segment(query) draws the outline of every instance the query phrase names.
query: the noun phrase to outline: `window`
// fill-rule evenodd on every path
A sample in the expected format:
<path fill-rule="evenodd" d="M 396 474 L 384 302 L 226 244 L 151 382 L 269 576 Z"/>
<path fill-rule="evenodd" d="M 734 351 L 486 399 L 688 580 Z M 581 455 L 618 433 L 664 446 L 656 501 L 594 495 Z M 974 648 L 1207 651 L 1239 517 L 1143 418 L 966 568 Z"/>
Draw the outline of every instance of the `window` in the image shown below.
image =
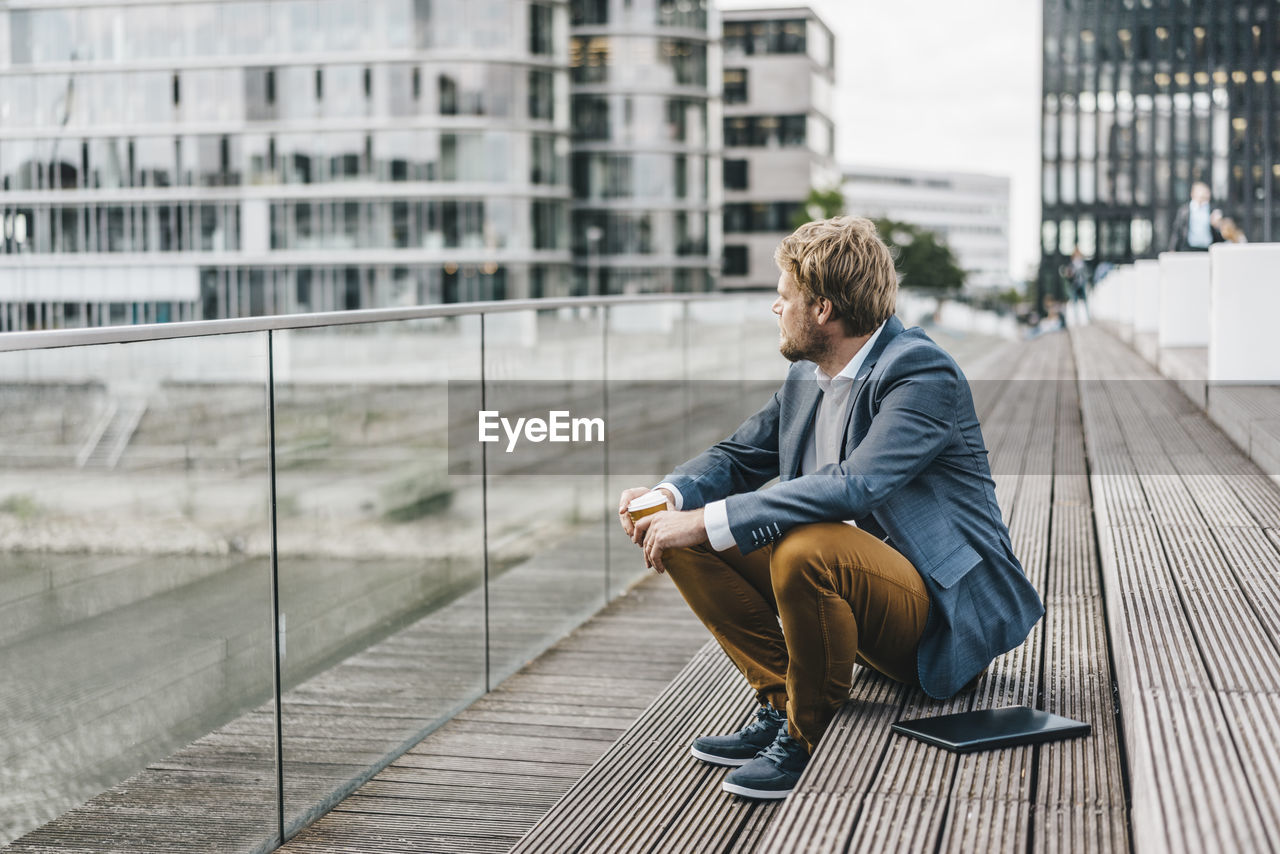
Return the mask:
<path fill-rule="evenodd" d="M 554 84 L 552 72 L 544 70 L 530 70 L 528 79 L 529 91 L 528 101 L 529 117 L 536 119 L 554 119 Z"/>
<path fill-rule="evenodd" d="M 726 245 L 724 249 L 723 275 L 745 276 L 749 274 L 748 251 L 747 246 L 733 245 Z"/>
<path fill-rule="evenodd" d="M 782 146 L 803 146 L 806 142 L 806 136 L 807 120 L 805 116 L 782 116 L 779 120 L 779 141 Z M 829 153 L 824 149 L 823 153 Z"/>
<path fill-rule="evenodd" d="M 770 203 L 748 203 L 726 204 L 724 208 L 724 232 L 729 233 L 755 233 L 784 232 L 792 230 L 792 222 L 803 209 L 800 202 L 774 202 Z"/>
<path fill-rule="evenodd" d="M 659 43 L 659 62 L 670 67 L 674 76 L 674 82 L 679 85 L 707 86 L 707 52 L 706 45 L 678 39 L 662 39 Z"/>
<path fill-rule="evenodd" d="M 748 176 L 748 161 L 744 159 L 726 159 L 723 163 L 725 188 L 735 190 L 747 190 L 749 185 Z"/>
<path fill-rule="evenodd" d="M 558 249 L 564 247 L 563 213 L 564 209 L 563 203 L 552 200 L 534 200 L 531 204 L 531 219 L 533 226 L 533 249 Z"/>
<path fill-rule="evenodd" d="M 249 67 L 244 70 L 244 98 L 246 117 L 251 120 L 274 120 L 278 114 L 276 103 L 276 77 L 274 69 L 263 67 Z M 175 75 L 175 95 L 181 95 L 176 89 L 177 78 Z M 196 98 L 200 97 L 197 91 Z"/>
<path fill-rule="evenodd" d="M 534 134 L 530 140 L 530 183 L 537 185 L 551 185 L 560 184 L 563 167 L 563 157 L 556 152 L 556 138 L 550 135 Z"/>
<path fill-rule="evenodd" d="M 669 99 L 666 104 L 667 125 L 665 135 L 661 138 L 687 142 L 693 145 L 705 145 L 707 133 L 707 115 L 705 102 L 689 99 Z"/>
<path fill-rule="evenodd" d="M 458 90 L 457 83 L 448 75 L 442 74 L 438 76 L 437 85 L 438 102 L 440 115 L 456 115 L 458 111 L 457 103 L 458 99 Z"/>
<path fill-rule="evenodd" d="M 608 140 L 610 131 L 609 122 L 610 113 L 608 100 L 604 96 L 596 95 L 575 95 L 572 104 L 572 128 L 573 138 L 579 140 Z"/>
<path fill-rule="evenodd" d="M 794 54 L 806 52 L 805 20 L 801 19 L 784 20 L 726 21 L 723 25 L 723 48 L 726 56 L 765 54 Z"/>
<path fill-rule="evenodd" d="M 692 0 L 692 2 L 672 2 L 666 0 L 657 4 L 655 21 L 659 27 L 678 27 L 702 30 L 707 29 L 707 0 Z"/>
<path fill-rule="evenodd" d="M 579 83 L 602 83 L 608 81 L 608 69 L 610 62 L 610 42 L 608 37 L 598 36 L 577 36 L 570 40 L 570 64 L 572 81 Z"/>
<path fill-rule="evenodd" d="M 744 103 L 748 100 L 747 77 L 747 70 L 742 68 L 725 68 L 723 74 L 723 95 L 724 103 L 729 104 Z"/>
<path fill-rule="evenodd" d="M 653 254 L 654 248 L 652 215 L 646 214 L 615 213 L 599 211 L 573 211 L 571 237 L 573 241 L 573 251 L 582 255 L 592 254 L 626 255 L 630 254 L 643 255 Z M 586 235 L 592 227 L 600 230 L 603 238 L 589 246 Z"/>
<path fill-rule="evenodd" d="M 529 50 L 532 55 L 551 55 L 553 51 L 553 34 L 552 11 L 551 7 L 540 3 L 534 3 L 529 6 Z"/>
<path fill-rule="evenodd" d="M 725 117 L 724 122 L 724 146 L 729 147 L 800 147 L 806 144 L 807 117 L 803 115 L 789 115 L 785 116 L 743 116 Z"/>
<path fill-rule="evenodd" d="M 608 23 L 608 14 L 609 0 L 571 0 L 570 7 L 571 22 L 574 26 L 587 25 L 596 25 Z"/>

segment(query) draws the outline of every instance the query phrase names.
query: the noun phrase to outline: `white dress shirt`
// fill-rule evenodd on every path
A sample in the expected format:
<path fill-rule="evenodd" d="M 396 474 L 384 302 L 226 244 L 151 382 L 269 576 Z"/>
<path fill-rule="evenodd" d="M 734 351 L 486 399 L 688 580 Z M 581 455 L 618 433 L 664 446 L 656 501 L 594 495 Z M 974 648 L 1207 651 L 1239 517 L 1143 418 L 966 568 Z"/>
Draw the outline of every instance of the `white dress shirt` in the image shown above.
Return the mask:
<path fill-rule="evenodd" d="M 810 474 L 823 467 L 840 461 L 844 431 L 854 380 L 883 328 L 882 323 L 841 371 L 834 377 L 830 377 L 815 364 L 814 375 L 822 394 L 814 421 L 814 428 L 809 434 L 801 462 L 800 475 Z M 704 508 L 704 524 L 711 547 L 718 551 L 723 551 L 735 545 L 727 514 L 726 503 L 723 499 L 707 503 Z M 668 489 L 672 493 L 677 511 L 682 508 L 683 499 L 678 489 L 668 482 L 664 482 L 655 487 Z M 848 524 L 857 526 L 850 519 Z"/>
<path fill-rule="evenodd" d="M 1190 248 L 1208 249 L 1212 244 L 1211 217 L 1210 207 L 1207 202 L 1199 204 L 1192 201 L 1189 205 L 1188 230 L 1185 241 Z"/>

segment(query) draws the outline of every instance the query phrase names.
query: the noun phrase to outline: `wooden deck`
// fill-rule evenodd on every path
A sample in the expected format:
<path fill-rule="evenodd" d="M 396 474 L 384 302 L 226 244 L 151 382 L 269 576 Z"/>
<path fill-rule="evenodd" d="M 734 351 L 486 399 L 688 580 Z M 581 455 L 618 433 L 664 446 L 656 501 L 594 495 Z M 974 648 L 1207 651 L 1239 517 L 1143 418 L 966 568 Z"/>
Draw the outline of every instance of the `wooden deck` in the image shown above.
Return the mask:
<path fill-rule="evenodd" d="M 997 660 L 975 691 L 939 703 L 863 670 L 856 674 L 852 693 L 792 798 L 762 805 L 726 796 L 718 788 L 724 772 L 690 759 L 687 744 L 696 733 L 733 730 L 750 716 L 750 691 L 662 577 L 649 578 L 405 753 L 281 850 L 302 852 L 825 851 L 1249 852 L 1280 849 L 1280 532 L 1280 491 L 1174 383 L 1160 378 L 1146 360 L 1098 327 L 1085 327 L 1024 342 L 970 373 L 1015 551 L 1046 602 L 1046 616 L 1022 646 Z M 890 733 L 898 718 L 1023 703 L 1091 722 L 1089 738 L 959 757 Z M 124 818 L 105 795 L 90 813 L 62 824 L 71 841 L 47 836 L 20 850 L 98 850 L 91 821 Z M 134 816 L 144 824 L 177 824 L 174 851 L 199 837 L 229 815 L 187 812 Z M 350 737 L 378 723 L 358 716 L 344 724 Z M 1251 425 L 1277 413 L 1249 414 Z"/>
<path fill-rule="evenodd" d="M 666 578 L 652 576 L 418 744 L 335 809 L 279 849 L 286 852 L 507 851 L 631 725 L 648 704 L 677 675 L 705 640 L 705 633 Z"/>
<path fill-rule="evenodd" d="M 1019 555 L 1046 600 L 1048 614 L 1025 645 L 998 660 L 975 692 L 940 703 L 863 670 L 856 677 L 852 697 L 825 738 L 795 795 L 780 804 L 754 804 L 725 796 L 718 787 L 725 771 L 701 765 L 688 757 L 687 744 L 695 733 L 732 729 L 747 719 L 753 705 L 750 694 L 721 653 L 709 644 L 622 741 L 522 840 L 516 851 L 1010 851 L 1128 851 L 1129 845 L 1121 756 L 1089 503 L 1089 489 L 1068 338 L 1054 335 L 1026 345 L 1013 378 L 976 384 L 998 475 L 998 493 Z M 959 757 L 890 733 L 889 724 L 900 718 L 1023 703 L 1090 721 L 1095 733 L 1088 739 Z"/>
<path fill-rule="evenodd" d="M 1280 585 L 1280 491 L 1175 384 L 1161 380 L 1146 362 L 1101 329 L 1083 329 L 1075 339 L 1106 594 L 1131 776 L 1134 836 L 1151 851 L 1263 851 L 1280 849 Z"/>

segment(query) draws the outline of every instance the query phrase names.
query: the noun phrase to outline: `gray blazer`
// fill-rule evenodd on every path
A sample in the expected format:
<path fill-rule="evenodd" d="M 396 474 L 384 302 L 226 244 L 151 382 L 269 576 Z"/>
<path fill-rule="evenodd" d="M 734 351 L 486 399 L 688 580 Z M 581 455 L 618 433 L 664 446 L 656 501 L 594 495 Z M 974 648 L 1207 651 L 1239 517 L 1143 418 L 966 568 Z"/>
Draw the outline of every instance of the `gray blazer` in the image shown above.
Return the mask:
<path fill-rule="evenodd" d="M 664 477 L 681 491 L 684 510 L 725 498 L 731 530 L 743 554 L 780 539 L 793 527 L 807 523 L 853 519 L 863 529 L 886 540 L 919 570 L 933 603 L 916 659 L 920 686 L 931 696 L 942 699 L 956 693 L 994 658 L 1020 644 L 1045 610 L 1014 554 L 997 503 L 987 457 L 968 382 L 952 358 L 919 328 L 905 329 L 896 316 L 889 319 L 856 376 L 845 431 L 842 461 L 805 476 L 797 476 L 821 393 L 809 361 L 794 364 L 778 392 L 731 436 Z M 776 476 L 782 481 L 769 489 L 760 488 Z"/>

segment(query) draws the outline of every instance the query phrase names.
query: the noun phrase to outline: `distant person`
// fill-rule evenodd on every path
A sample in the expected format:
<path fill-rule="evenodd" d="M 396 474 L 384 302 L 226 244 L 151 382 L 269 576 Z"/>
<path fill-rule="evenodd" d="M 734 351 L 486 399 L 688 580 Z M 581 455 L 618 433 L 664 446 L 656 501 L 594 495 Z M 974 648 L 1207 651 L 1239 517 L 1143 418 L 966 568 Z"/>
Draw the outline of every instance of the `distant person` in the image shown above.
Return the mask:
<path fill-rule="evenodd" d="M 1169 243 L 1169 251 L 1207 251 L 1212 244 L 1223 242 L 1224 238 L 1214 224 L 1214 212 L 1210 209 L 1211 192 L 1209 187 L 1205 182 L 1198 181 L 1192 184 L 1190 201 L 1179 208 L 1173 222 Z"/>
<path fill-rule="evenodd" d="M 1084 322 L 1089 322 L 1089 312 L 1087 298 L 1087 294 L 1090 278 L 1087 264 L 1081 249 L 1077 246 L 1074 250 L 1068 264 L 1063 266 L 1061 273 L 1065 281 L 1066 287 L 1067 299 L 1062 308 L 1064 321 L 1066 311 L 1069 305 L 1081 305 L 1084 315 Z"/>
<path fill-rule="evenodd" d="M 775 799 L 788 795 L 848 694 L 856 663 L 940 699 L 972 687 L 994 657 L 1022 643 L 1044 609 L 1015 555 L 999 508 L 969 384 L 954 360 L 919 328 L 905 329 L 895 314 L 898 281 L 891 253 L 867 218 L 837 217 L 802 226 L 782 241 L 774 256 L 781 273 L 775 302 L 781 355 L 793 363 L 780 389 L 730 437 L 680 466 L 656 487 L 671 508 L 631 521 L 627 505 L 649 491 L 644 486 L 623 491 L 617 511 L 625 531 L 643 548 L 646 564 L 669 574 L 678 590 L 754 690 L 758 707 L 750 723 L 734 734 L 700 736 L 691 745 L 692 755 L 713 765 L 734 766 L 721 788 L 748 798 Z"/>
<path fill-rule="evenodd" d="M 1221 235 L 1225 242 L 1240 243 L 1248 243 L 1247 239 L 1242 231 L 1232 218 L 1224 217 L 1219 209 L 1212 213 L 1211 222 Z"/>

